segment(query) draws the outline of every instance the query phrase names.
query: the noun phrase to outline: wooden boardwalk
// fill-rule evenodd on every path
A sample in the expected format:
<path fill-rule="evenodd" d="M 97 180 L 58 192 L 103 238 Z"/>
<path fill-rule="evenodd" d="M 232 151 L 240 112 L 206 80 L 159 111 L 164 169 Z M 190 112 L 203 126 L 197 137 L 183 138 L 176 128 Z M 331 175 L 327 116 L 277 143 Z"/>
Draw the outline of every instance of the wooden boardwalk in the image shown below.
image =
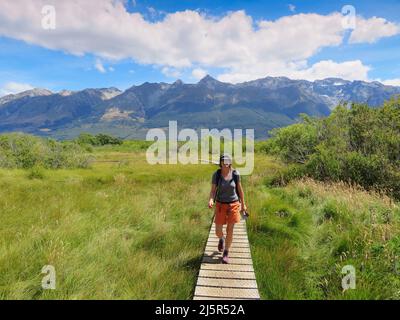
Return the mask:
<path fill-rule="evenodd" d="M 198 277 L 193 300 L 232 300 L 237 299 L 241 300 L 246 299 L 260 299 L 259 293 L 254 272 L 249 243 L 248 240 L 245 219 L 235 225 L 233 241 L 229 254 L 229 264 L 221 264 L 222 253 L 217 250 L 218 240 L 215 234 L 215 224 L 212 225 L 204 253 L 200 270 Z"/>

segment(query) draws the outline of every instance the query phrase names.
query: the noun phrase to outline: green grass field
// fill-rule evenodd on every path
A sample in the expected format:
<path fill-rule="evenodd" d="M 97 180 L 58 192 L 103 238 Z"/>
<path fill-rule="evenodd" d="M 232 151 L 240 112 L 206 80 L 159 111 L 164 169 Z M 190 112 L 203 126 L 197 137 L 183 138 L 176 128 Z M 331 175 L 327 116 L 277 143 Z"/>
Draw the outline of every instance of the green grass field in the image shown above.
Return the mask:
<path fill-rule="evenodd" d="M 89 169 L 51 170 L 40 169 L 22 170 L 0 169 L 0 299 L 188 299 L 192 297 L 199 267 L 212 216 L 207 206 L 211 175 L 216 168 L 212 165 L 148 165 L 143 151 L 124 146 L 97 148 L 94 155 L 98 161 Z M 263 299 L 400 299 L 400 275 L 396 274 L 394 266 L 400 253 L 400 226 L 398 205 L 386 197 L 338 184 L 323 184 L 308 180 L 293 182 L 286 187 L 272 188 L 267 185 L 270 178 L 282 168 L 282 163 L 259 153 L 255 161 L 255 171 L 252 176 L 244 178 L 243 182 L 251 215 L 248 226 L 251 247 L 259 289 Z M 350 263 L 357 269 L 357 289 L 341 292 L 341 267 Z M 56 270 L 56 290 L 43 290 L 41 285 L 43 265 L 53 265 Z"/>
<path fill-rule="evenodd" d="M 126 160 L 119 163 L 98 162 L 91 169 L 71 170 L 40 170 L 39 174 L 28 170 L 0 170 L 0 203 L 1 213 L 0 236 L 0 296 L 4 299 L 191 299 L 204 244 L 206 240 L 212 213 L 206 209 L 209 177 L 212 171 L 211 166 L 148 166 L 142 153 L 97 153 L 98 160 Z M 41 267 L 49 264 L 56 268 L 56 290 L 41 290 Z"/>

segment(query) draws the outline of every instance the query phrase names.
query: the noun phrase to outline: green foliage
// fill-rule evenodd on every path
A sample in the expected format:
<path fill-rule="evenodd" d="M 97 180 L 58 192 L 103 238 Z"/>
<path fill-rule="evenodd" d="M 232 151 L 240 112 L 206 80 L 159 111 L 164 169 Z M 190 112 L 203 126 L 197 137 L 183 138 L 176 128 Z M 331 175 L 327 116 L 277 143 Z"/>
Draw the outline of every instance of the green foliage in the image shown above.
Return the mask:
<path fill-rule="evenodd" d="M 317 121 L 304 116 L 305 122 L 278 129 L 274 129 L 270 132 L 274 139 L 271 139 L 270 145 L 264 148 L 272 153 L 277 153 L 287 162 L 305 163 L 311 154 L 315 152 L 315 148 L 318 142 L 317 135 Z"/>
<path fill-rule="evenodd" d="M 36 167 L 31 168 L 28 173 L 27 178 L 33 180 L 33 179 L 37 179 L 41 180 L 44 179 L 45 175 L 43 169 L 39 167 L 36 166 Z"/>
<path fill-rule="evenodd" d="M 305 169 L 304 167 L 297 164 L 291 164 L 279 170 L 267 180 L 267 184 L 274 187 L 279 186 L 284 186 L 291 181 L 302 177 L 306 174 Z"/>
<path fill-rule="evenodd" d="M 64 168 L 85 168 L 89 166 L 90 162 L 90 157 L 84 151 L 81 146 L 73 142 L 60 142 L 50 139 L 45 139 L 26 134 L 15 133 L 0 135 L 0 167 L 9 168 L 21 168 L 26 169 L 38 166 L 55 169 Z"/>
<path fill-rule="evenodd" d="M 263 149 L 267 153 L 278 155 L 284 162 L 303 164 L 305 169 L 304 174 L 320 180 L 344 181 L 360 185 L 368 189 L 372 188 L 386 191 L 400 199 L 400 183 L 399 179 L 400 163 L 400 97 L 386 102 L 381 108 L 371 108 L 364 104 L 353 104 L 348 108 L 342 105 L 338 106 L 328 118 L 316 119 L 304 117 L 303 122 L 280 129 L 276 129 L 271 132 L 272 138 L 268 140 Z"/>
<path fill-rule="evenodd" d="M 112 135 L 102 134 L 92 135 L 88 133 L 81 133 L 76 140 L 77 143 L 81 145 L 101 146 L 108 145 L 120 145 L 124 142 L 123 141 L 122 139 L 111 136 Z"/>
<path fill-rule="evenodd" d="M 97 134 L 95 137 L 99 144 L 100 145 L 118 145 L 122 144 L 122 139 L 110 136 L 111 135 L 101 134 Z"/>

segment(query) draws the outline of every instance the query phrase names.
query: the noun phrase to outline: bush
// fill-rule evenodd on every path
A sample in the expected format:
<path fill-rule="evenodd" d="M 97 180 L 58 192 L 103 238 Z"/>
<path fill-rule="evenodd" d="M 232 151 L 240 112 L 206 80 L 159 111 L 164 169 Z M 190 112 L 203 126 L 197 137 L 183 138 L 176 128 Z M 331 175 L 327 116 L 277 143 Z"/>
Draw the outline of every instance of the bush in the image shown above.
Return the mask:
<path fill-rule="evenodd" d="M 274 175 L 270 178 L 267 184 L 274 187 L 283 186 L 287 185 L 292 180 L 300 178 L 306 175 L 306 173 L 303 166 L 295 165 L 289 165 L 289 166 L 279 171 Z"/>
<path fill-rule="evenodd" d="M 81 145 L 101 146 L 108 145 L 121 145 L 123 142 L 123 140 L 106 134 L 98 134 L 94 136 L 88 133 L 81 133 L 76 140 L 77 143 Z"/>
<path fill-rule="evenodd" d="M 284 128 L 275 129 L 270 132 L 273 137 L 270 141 L 270 143 L 263 146 L 264 150 L 274 154 L 279 154 L 284 161 L 288 162 L 305 163 L 308 159 L 310 155 L 314 153 L 318 142 L 316 121 L 303 115 L 304 123 L 295 124 Z"/>
<path fill-rule="evenodd" d="M 400 97 L 386 102 L 381 108 L 371 108 L 364 104 L 352 104 L 350 108 L 340 105 L 328 117 L 321 119 L 314 119 L 307 117 L 303 117 L 303 122 L 271 131 L 272 138 L 262 145 L 262 149 L 269 153 L 278 155 L 284 162 L 303 165 L 303 169 L 297 172 L 321 180 L 344 181 L 360 185 L 367 189 L 373 188 L 383 190 L 400 199 Z M 285 181 L 298 175 L 290 172 L 284 172 Z"/>
<path fill-rule="evenodd" d="M 33 179 L 37 179 L 41 180 L 44 179 L 44 173 L 42 169 L 42 168 L 36 166 L 30 169 L 27 178 L 33 180 Z"/>
<path fill-rule="evenodd" d="M 81 146 L 74 142 L 60 142 L 50 139 L 45 139 L 26 134 L 15 133 L 0 135 L 0 167 L 11 168 L 22 168 L 26 169 L 30 168 L 39 167 L 56 169 L 59 168 L 85 168 L 89 166 L 91 158 L 86 154 Z"/>

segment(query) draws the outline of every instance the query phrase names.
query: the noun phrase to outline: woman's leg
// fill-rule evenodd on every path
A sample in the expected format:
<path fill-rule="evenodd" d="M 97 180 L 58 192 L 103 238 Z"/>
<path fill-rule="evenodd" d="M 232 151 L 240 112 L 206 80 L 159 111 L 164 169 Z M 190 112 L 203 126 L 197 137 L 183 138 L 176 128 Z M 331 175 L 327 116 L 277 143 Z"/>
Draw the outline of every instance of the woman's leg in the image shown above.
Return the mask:
<path fill-rule="evenodd" d="M 234 223 L 229 223 L 227 224 L 226 233 L 226 237 L 225 250 L 229 251 L 230 248 L 232 243 L 233 237 Z"/>
<path fill-rule="evenodd" d="M 221 207 L 221 204 L 217 202 L 216 204 L 215 211 L 215 221 L 214 219 L 215 224 L 215 228 L 216 236 L 220 239 L 224 237 L 223 230 L 223 226 L 226 222 L 225 221 L 225 217 L 223 209 L 225 208 Z"/>
<path fill-rule="evenodd" d="M 219 238 L 223 238 L 224 234 L 223 233 L 223 225 L 221 224 L 216 224 L 215 226 L 216 236 Z"/>

